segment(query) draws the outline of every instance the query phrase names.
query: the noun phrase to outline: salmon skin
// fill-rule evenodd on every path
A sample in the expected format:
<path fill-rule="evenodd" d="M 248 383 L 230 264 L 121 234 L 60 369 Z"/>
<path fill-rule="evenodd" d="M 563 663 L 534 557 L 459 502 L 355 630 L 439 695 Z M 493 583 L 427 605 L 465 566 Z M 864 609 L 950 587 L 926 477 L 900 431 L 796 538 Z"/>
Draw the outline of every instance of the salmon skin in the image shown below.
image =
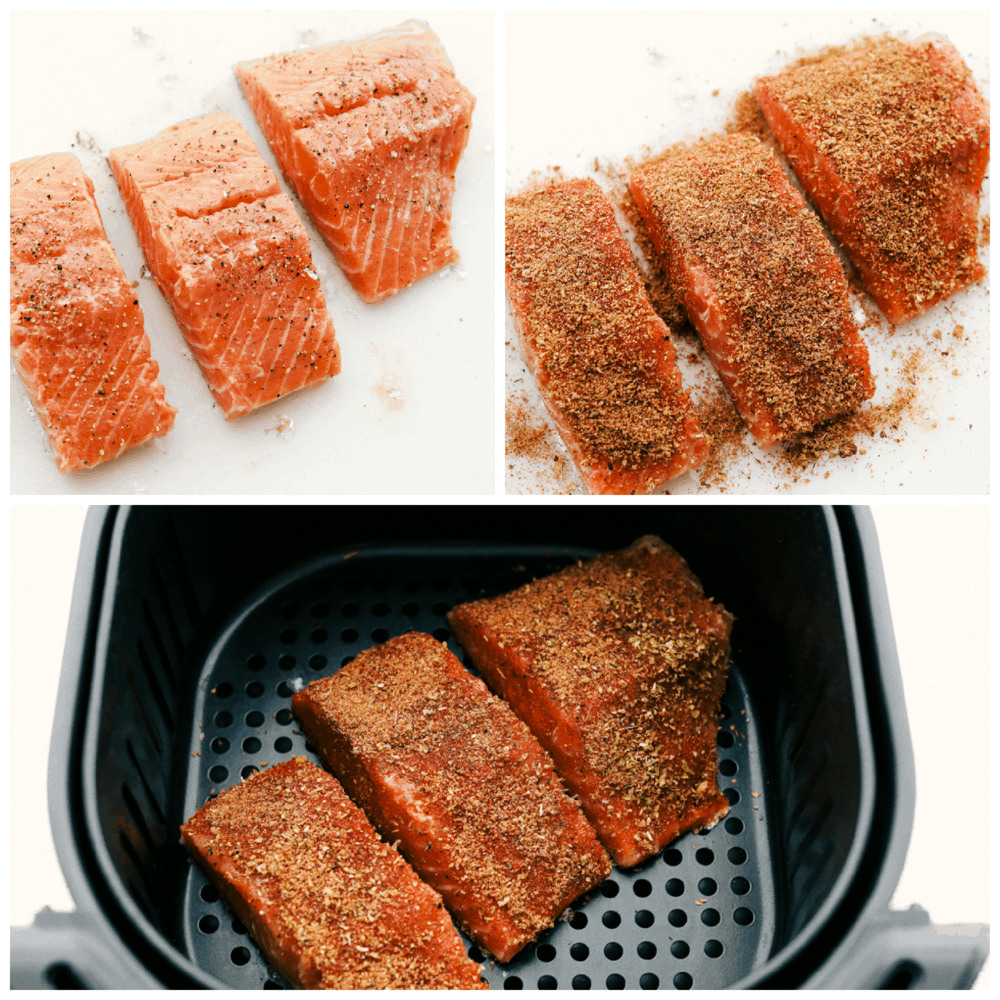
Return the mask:
<path fill-rule="evenodd" d="M 484 684 L 469 673 L 443 643 L 415 631 L 364 651 L 349 665 L 292 696 L 293 712 L 319 754 L 384 837 L 395 842 L 426 883 L 441 893 L 448 907 L 475 942 L 504 963 L 551 925 L 567 906 L 609 876 L 611 863 L 577 804 L 567 796 L 548 754 L 505 702 L 491 695 Z"/>
<path fill-rule="evenodd" d="M 506 199 L 506 289 L 522 353 L 541 390 L 545 405 L 592 494 L 647 494 L 706 460 L 710 444 L 691 408 L 689 396 L 682 384 L 668 328 L 652 307 L 607 198 L 593 180 L 571 180 Z"/>
<path fill-rule="evenodd" d="M 352 804 L 336 780 L 301 755 L 253 775 L 207 803 L 180 828 L 183 841 L 278 972 L 299 989 L 486 989 L 478 966 L 467 958 L 462 942 L 441 905 L 440 896 L 421 882 L 398 854 L 380 840 L 360 810 Z"/>
<path fill-rule="evenodd" d="M 700 335 L 709 357 L 759 446 L 765 448 L 785 438 L 808 431 L 827 418 L 857 409 L 875 392 L 866 347 L 856 325 L 841 264 L 816 218 L 786 177 L 775 157 L 756 137 L 733 135 L 702 143 L 631 174 L 629 186 L 671 284 Z"/>
<path fill-rule="evenodd" d="M 257 119 L 283 171 L 332 250 L 347 278 L 364 301 L 376 303 L 459 258 L 451 243 L 450 224 L 455 173 L 468 138 L 475 98 L 457 79 L 441 42 L 424 22 L 411 21 L 357 40 L 238 63 L 235 72 Z"/>
<path fill-rule="evenodd" d="M 172 429 L 177 410 L 167 403 L 136 296 L 108 240 L 94 195 L 94 186 L 75 155 L 62 153 L 21 160 L 11 165 L 11 344 L 14 363 L 50 440 L 60 472 L 84 470 L 107 461 Z"/>
<path fill-rule="evenodd" d="M 453 631 L 493 690 L 503 696 L 552 756 L 565 783 L 579 799 L 600 840 L 623 869 L 638 865 L 683 832 L 714 823 L 728 811 L 728 801 L 718 787 L 717 721 L 727 674 L 732 615 L 703 594 L 701 584 L 678 553 L 658 538 L 647 535 L 626 548 L 568 568 L 505 595 L 455 607 L 448 616 Z"/>
<path fill-rule="evenodd" d="M 109 160 L 150 270 L 167 300 L 215 398 L 228 420 L 238 418 L 303 388 L 325 382 L 340 371 L 340 357 L 333 325 L 313 263 L 308 237 L 289 197 L 285 195 L 244 128 L 230 115 L 214 113 L 170 127 L 148 141 L 111 150 Z"/>
<path fill-rule="evenodd" d="M 985 276 L 977 251 L 979 195 L 989 160 L 990 127 L 988 107 L 957 50 L 943 38 L 912 41 L 890 39 L 757 80 L 756 93 L 764 115 L 806 191 L 857 270 L 865 287 L 891 323 L 904 323 Z"/>

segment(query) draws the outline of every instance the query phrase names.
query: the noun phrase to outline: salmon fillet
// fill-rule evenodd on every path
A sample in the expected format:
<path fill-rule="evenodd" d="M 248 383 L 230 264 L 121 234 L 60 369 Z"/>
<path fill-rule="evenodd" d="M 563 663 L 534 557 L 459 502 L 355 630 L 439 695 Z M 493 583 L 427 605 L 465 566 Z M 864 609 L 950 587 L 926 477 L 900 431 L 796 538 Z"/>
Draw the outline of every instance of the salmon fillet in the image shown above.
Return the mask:
<path fill-rule="evenodd" d="M 568 905 L 609 876 L 612 866 L 577 804 L 566 793 L 547 753 L 505 702 L 491 695 L 484 684 L 466 671 L 444 643 L 414 631 L 367 650 L 334 675 L 314 682 L 292 697 L 293 712 L 320 755 L 385 838 L 399 841 L 400 850 L 424 880 L 435 889 L 472 939 L 504 963 L 551 925 Z"/>
<path fill-rule="evenodd" d="M 167 300 L 215 398 L 228 420 L 238 418 L 304 387 L 324 382 L 340 371 L 340 354 L 318 276 L 313 272 L 310 242 L 292 203 L 256 149 L 246 130 L 230 115 L 214 113 L 170 127 L 148 141 L 111 150 L 109 160 L 150 270 Z"/>
<path fill-rule="evenodd" d="M 60 473 L 92 468 L 171 430 L 177 410 L 167 403 L 136 296 L 107 238 L 90 179 L 75 155 L 61 153 L 22 160 L 11 165 L 11 344 L 14 363 L 51 442 Z"/>
<path fill-rule="evenodd" d="M 501 596 L 457 606 L 448 614 L 452 629 L 493 690 L 502 695 L 552 756 L 563 780 L 581 802 L 586 815 L 618 865 L 630 868 L 651 856 L 683 832 L 715 822 L 728 811 L 728 801 L 717 786 L 717 720 L 726 680 L 732 615 L 704 595 L 700 582 L 673 548 L 648 535 L 624 549 L 566 569 Z"/>
<path fill-rule="evenodd" d="M 757 81 L 756 92 L 762 111 L 805 189 L 860 274 L 860 279 L 891 323 L 905 323 L 985 275 L 977 253 L 979 193 L 989 161 L 989 111 L 958 51 L 944 39 L 909 42 L 890 39 L 840 55 L 833 56 Z"/>
<path fill-rule="evenodd" d="M 455 172 L 467 142 L 475 98 L 458 80 L 441 43 L 424 22 L 412 21 L 358 40 L 239 63 L 235 73 L 283 171 L 329 245 L 349 281 L 365 302 L 376 303 L 459 258 L 451 243 L 450 224 Z"/>
<path fill-rule="evenodd" d="M 421 882 L 402 858 L 380 839 L 334 778 L 300 756 L 255 774 L 209 802 L 181 827 L 182 839 L 274 967 L 287 980 L 299 989 L 486 989 L 478 966 L 466 957 L 464 947 L 436 892 Z"/>
<path fill-rule="evenodd" d="M 540 388 L 545 405 L 592 494 L 648 494 L 667 481 L 704 462 L 710 445 L 692 409 L 678 370 L 668 328 L 653 309 L 608 200 L 592 180 L 572 180 L 506 199 L 506 288 L 522 353 Z"/>
<path fill-rule="evenodd" d="M 756 137 L 733 135 L 703 143 L 632 173 L 629 186 L 670 282 L 699 333 L 709 357 L 759 446 L 764 448 L 793 435 L 805 432 L 829 417 L 858 409 L 875 392 L 866 347 L 855 324 L 842 265 L 825 237 L 820 222 L 791 185 L 774 156 Z"/>

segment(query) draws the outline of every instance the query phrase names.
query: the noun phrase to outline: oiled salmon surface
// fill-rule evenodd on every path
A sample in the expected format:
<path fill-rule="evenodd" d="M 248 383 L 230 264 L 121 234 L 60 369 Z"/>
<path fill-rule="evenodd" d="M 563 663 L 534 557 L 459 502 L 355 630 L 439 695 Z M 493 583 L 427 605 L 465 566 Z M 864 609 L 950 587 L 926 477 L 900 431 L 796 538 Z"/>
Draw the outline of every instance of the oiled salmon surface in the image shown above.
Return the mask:
<path fill-rule="evenodd" d="M 523 355 L 540 388 L 545 405 L 592 494 L 646 494 L 706 460 L 709 445 L 682 382 L 668 328 L 653 309 L 607 197 L 593 180 L 575 180 L 523 193 L 506 200 L 506 290 Z"/>
<path fill-rule="evenodd" d="M 149 267 L 172 310 L 214 396 L 228 420 L 237 418 L 302 388 L 324 382 L 340 371 L 340 354 L 318 276 L 312 270 L 312 255 L 307 235 L 289 197 L 284 194 L 244 128 L 230 115 L 216 113 L 172 126 L 148 141 L 112 150 L 109 159 Z"/>
<path fill-rule="evenodd" d="M 984 276 L 977 250 L 979 195 L 989 160 L 989 109 L 956 48 L 942 38 L 909 41 L 889 39 L 757 80 L 756 91 L 763 112 L 806 191 L 858 271 L 866 288 L 891 323 L 903 323 Z"/>
<path fill-rule="evenodd" d="M 569 798 L 554 769 L 552 759 L 504 701 L 490 694 L 483 682 L 473 677 L 446 647 L 431 636 L 413 632 L 367 650 L 333 676 L 315 681 L 291 699 L 295 716 L 323 759 L 386 839 L 394 841 L 421 877 L 441 894 L 450 910 L 475 942 L 504 963 L 554 922 L 566 907 L 610 874 L 610 861 L 576 802 Z"/>
<path fill-rule="evenodd" d="M 761 448 L 810 429 L 828 417 L 855 410 L 875 392 L 866 348 L 855 323 L 842 266 L 816 217 L 790 183 L 772 154 L 756 137 L 733 135 L 705 142 L 632 173 L 629 185 L 669 279 L 742 417 Z"/>
<path fill-rule="evenodd" d="M 75 155 L 54 154 L 22 160 L 11 165 L 11 343 L 13 360 L 52 445 L 60 472 L 89 469 L 168 431 L 172 428 L 176 409 L 167 404 L 157 362 L 152 357 L 139 302 L 107 238 L 94 195 L 94 187 Z"/>
<path fill-rule="evenodd" d="M 457 79 L 441 43 L 424 22 L 414 21 L 358 40 L 244 62 L 235 67 L 238 79 L 283 171 L 329 245 L 349 281 L 366 302 L 378 302 L 458 258 L 449 235 L 455 172 L 467 142 L 475 98 Z"/>
<path fill-rule="evenodd" d="M 255 774 L 210 801 L 180 828 L 183 840 L 277 970 L 299 989 L 487 989 L 442 906 L 439 895 L 419 880 L 411 868 L 378 835 L 334 778 L 300 756 Z"/>

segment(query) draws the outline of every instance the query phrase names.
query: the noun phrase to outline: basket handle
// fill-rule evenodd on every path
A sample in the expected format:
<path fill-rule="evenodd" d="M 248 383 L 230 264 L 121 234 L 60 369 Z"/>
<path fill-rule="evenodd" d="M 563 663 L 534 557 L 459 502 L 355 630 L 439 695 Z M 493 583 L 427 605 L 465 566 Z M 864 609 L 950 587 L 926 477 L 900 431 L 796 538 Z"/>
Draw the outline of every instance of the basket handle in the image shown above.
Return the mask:
<path fill-rule="evenodd" d="M 912 905 L 906 911 L 887 911 L 880 919 L 865 927 L 852 945 L 837 952 L 822 970 L 804 984 L 805 988 L 902 989 L 971 989 L 989 951 L 989 924 L 933 925 L 923 907 Z"/>
<path fill-rule="evenodd" d="M 60 913 L 45 907 L 36 916 L 33 924 L 29 928 L 11 930 L 10 989 L 142 989 L 161 988 L 161 984 L 137 965 L 111 947 L 103 935 L 100 923 L 80 912 Z"/>

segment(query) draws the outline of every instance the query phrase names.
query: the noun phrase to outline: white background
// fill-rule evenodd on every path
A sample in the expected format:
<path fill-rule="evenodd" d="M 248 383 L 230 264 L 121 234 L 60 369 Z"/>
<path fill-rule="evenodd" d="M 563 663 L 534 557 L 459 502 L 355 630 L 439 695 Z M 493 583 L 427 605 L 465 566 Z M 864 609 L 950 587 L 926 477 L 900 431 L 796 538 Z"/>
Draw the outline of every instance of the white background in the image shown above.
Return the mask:
<path fill-rule="evenodd" d="M 749 90 L 756 78 L 781 69 L 803 52 L 885 31 L 946 34 L 960 51 L 988 100 L 989 92 L 989 15 L 985 12 L 703 12 L 647 11 L 642 13 L 581 11 L 572 13 L 507 13 L 505 28 L 505 192 L 515 194 L 533 171 L 560 166 L 565 177 L 591 177 L 606 187 L 602 174 L 593 170 L 595 156 L 603 165 L 649 154 L 724 129 L 738 95 Z M 878 387 L 872 404 L 887 402 L 903 359 L 914 344 L 923 348 L 929 366 L 915 404 L 916 420 L 907 419 L 905 441 L 859 439 L 865 455 L 825 460 L 790 487 L 787 475 L 774 469 L 774 454 L 750 446 L 751 454 L 731 463 L 727 493 L 865 494 L 986 494 L 989 483 L 989 283 L 962 292 L 890 334 L 874 325 L 862 330 Z M 507 492 L 566 492 L 568 488 L 543 470 L 554 467 L 549 459 L 507 458 Z M 532 377 L 525 371 L 510 318 L 506 318 L 505 355 L 506 391 L 516 397 L 524 390 L 540 423 L 548 422 Z M 719 383 L 706 358 L 689 365 L 690 341 L 675 337 L 685 386 Z M 719 487 L 701 488 L 695 471 L 673 480 L 667 487 L 672 494 L 718 493 Z M 568 468 L 575 492 L 587 492 L 571 461 Z M 980 212 L 989 213 L 988 174 Z M 957 324 L 967 331 L 962 341 L 949 336 Z M 553 452 L 566 453 L 552 429 Z M 980 252 L 988 269 L 989 247 Z"/>
<path fill-rule="evenodd" d="M 108 235 L 130 281 L 139 280 L 138 296 L 168 402 L 180 409 L 171 433 L 93 470 L 61 476 L 19 378 L 11 365 L 11 492 L 15 494 L 467 494 L 494 492 L 494 177 L 494 16 L 492 12 L 395 12 L 88 13 L 64 12 L 11 14 L 11 79 L 18 82 L 11 97 L 10 160 L 54 152 L 76 152 L 93 181 Z M 462 261 L 375 305 L 365 304 L 352 289 L 283 177 L 231 69 L 237 61 L 347 38 L 400 23 L 411 16 L 426 19 L 444 42 L 459 79 L 477 97 L 469 143 L 457 173 L 451 236 Z M 341 348 L 342 372 L 329 383 L 299 393 L 229 424 L 214 402 L 165 300 L 151 278 L 139 278 L 144 258 L 105 159 L 109 148 L 141 141 L 176 122 L 218 110 L 232 114 L 244 125 L 297 208 L 307 230 Z M 77 131 L 92 137 L 98 149 L 80 148 Z M 276 429 L 290 417 L 291 432 Z"/>
<path fill-rule="evenodd" d="M 892 905 L 898 909 L 919 902 L 937 923 L 989 922 L 989 672 L 988 668 L 989 578 L 989 514 L 986 505 L 936 507 L 913 505 L 874 507 L 901 667 L 917 777 L 916 813 L 908 856 Z M 76 506 L 12 507 L 11 518 L 12 601 L 11 606 L 11 745 L 12 749 L 11 796 L 17 822 L 11 823 L 11 857 L 32 862 L 11 867 L 11 924 L 28 925 L 39 908 L 73 909 L 72 900 L 61 876 L 48 825 L 46 794 L 46 763 L 74 571 L 85 510 Z M 976 986 L 988 988 L 988 970 L 984 972 Z"/>

